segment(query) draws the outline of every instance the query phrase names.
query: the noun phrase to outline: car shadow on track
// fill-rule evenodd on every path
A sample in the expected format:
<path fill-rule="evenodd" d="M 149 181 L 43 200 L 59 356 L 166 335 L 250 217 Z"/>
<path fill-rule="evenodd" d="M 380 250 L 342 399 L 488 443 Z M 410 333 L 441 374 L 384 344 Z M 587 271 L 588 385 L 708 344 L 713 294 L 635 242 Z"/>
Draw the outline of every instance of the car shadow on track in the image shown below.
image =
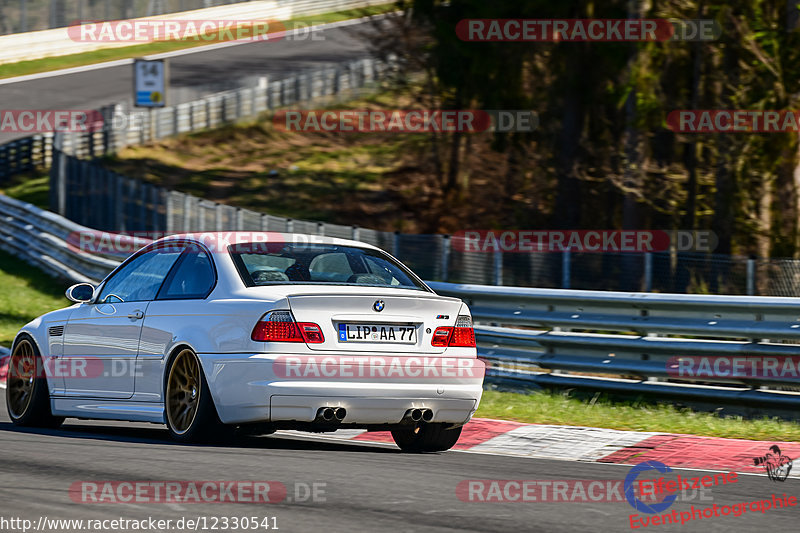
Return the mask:
<path fill-rule="evenodd" d="M 401 453 L 399 449 L 354 442 L 334 442 L 301 437 L 295 438 L 283 435 L 247 436 L 239 436 L 233 439 L 218 443 L 202 444 L 186 444 L 176 442 L 170 438 L 166 429 L 157 428 L 75 424 L 67 423 L 59 429 L 50 429 L 19 427 L 9 422 L 0 422 L 0 431 L 30 434 L 116 442 L 169 445 L 179 447 L 216 448 L 233 448 L 289 450 L 307 450 L 382 453 Z M 310 433 L 309 438 L 315 435 Z"/>

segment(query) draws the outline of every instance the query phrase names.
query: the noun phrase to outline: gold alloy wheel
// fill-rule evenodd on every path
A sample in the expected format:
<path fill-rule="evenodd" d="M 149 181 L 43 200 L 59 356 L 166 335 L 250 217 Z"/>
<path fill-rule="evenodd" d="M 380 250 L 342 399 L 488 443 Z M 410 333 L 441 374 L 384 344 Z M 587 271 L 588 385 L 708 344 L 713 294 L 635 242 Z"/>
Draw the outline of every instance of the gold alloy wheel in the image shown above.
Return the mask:
<path fill-rule="evenodd" d="M 190 349 L 185 349 L 178 354 L 172 364 L 167 381 L 166 394 L 166 411 L 170 426 L 176 434 L 182 434 L 189 430 L 197 414 L 201 391 L 201 380 L 199 363 L 194 353 Z"/>
<path fill-rule="evenodd" d="M 29 407 L 32 400 L 36 373 L 36 356 L 32 344 L 27 340 L 19 340 L 15 347 L 9 362 L 7 381 L 8 404 L 10 412 L 15 419 L 23 416 Z"/>

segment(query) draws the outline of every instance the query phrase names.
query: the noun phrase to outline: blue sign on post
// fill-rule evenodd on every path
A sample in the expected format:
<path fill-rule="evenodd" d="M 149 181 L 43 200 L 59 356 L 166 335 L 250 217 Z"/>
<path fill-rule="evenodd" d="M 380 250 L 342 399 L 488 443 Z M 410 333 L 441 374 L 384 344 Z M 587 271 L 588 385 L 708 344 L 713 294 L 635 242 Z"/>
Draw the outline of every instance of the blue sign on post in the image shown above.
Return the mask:
<path fill-rule="evenodd" d="M 156 60 L 135 59 L 134 64 L 134 102 L 136 107 L 164 107 L 166 103 L 167 77 L 167 65 L 164 59 Z"/>

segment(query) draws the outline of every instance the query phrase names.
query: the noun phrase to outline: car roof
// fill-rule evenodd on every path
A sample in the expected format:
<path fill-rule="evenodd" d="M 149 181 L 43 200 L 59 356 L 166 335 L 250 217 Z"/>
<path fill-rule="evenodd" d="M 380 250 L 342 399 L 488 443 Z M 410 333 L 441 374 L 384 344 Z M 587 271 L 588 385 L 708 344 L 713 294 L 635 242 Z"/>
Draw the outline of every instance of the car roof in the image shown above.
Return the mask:
<path fill-rule="evenodd" d="M 197 232 L 173 234 L 157 240 L 153 244 L 178 240 L 186 240 L 193 241 L 212 249 L 212 251 L 227 251 L 228 245 L 237 244 L 279 242 L 306 243 L 349 246 L 379 250 L 379 248 L 370 244 L 359 241 L 311 234 L 275 232 L 247 231 L 223 231 L 221 232 Z"/>

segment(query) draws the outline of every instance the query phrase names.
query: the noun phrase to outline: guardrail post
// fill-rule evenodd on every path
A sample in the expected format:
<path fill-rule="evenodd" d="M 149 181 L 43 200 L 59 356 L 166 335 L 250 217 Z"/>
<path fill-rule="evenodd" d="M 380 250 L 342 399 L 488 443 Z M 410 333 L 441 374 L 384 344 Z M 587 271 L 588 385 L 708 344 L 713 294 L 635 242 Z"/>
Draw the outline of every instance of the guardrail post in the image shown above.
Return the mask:
<path fill-rule="evenodd" d="M 197 205 L 198 207 L 198 223 L 197 232 L 206 232 L 205 221 L 205 207 L 202 202 L 203 201 L 198 201 Z"/>
<path fill-rule="evenodd" d="M 493 252 L 493 262 L 494 266 L 493 271 L 493 284 L 498 286 L 503 285 L 503 254 L 498 245 Z"/>
<path fill-rule="evenodd" d="M 223 215 L 222 211 L 223 207 L 222 204 L 217 203 L 214 208 L 215 216 L 215 231 L 219 232 L 223 230 Z"/>
<path fill-rule="evenodd" d="M 235 218 L 235 227 L 236 231 L 243 231 L 244 227 L 244 210 L 241 208 L 237 208 Z"/>
<path fill-rule="evenodd" d="M 63 151 L 64 139 L 64 134 L 61 132 L 56 132 L 54 136 L 54 154 L 57 154 L 57 161 L 54 162 L 55 174 L 55 188 L 56 190 L 55 205 L 57 213 L 66 217 L 66 155 Z"/>
<path fill-rule="evenodd" d="M 357 226 L 352 226 L 351 235 L 351 239 L 355 241 L 358 241 L 360 237 L 359 227 Z"/>
<path fill-rule="evenodd" d="M 239 90 L 235 91 L 235 101 L 236 107 L 235 116 L 232 121 L 235 121 L 239 119 L 243 116 L 244 105 L 243 90 Z"/>
<path fill-rule="evenodd" d="M 153 186 L 151 190 L 152 196 L 152 209 L 151 216 L 152 232 L 158 232 L 163 231 L 160 216 L 160 211 L 159 207 L 162 202 L 162 199 L 165 198 L 164 189 L 160 187 Z"/>
<path fill-rule="evenodd" d="M 286 232 L 289 233 L 293 233 L 293 220 L 289 218 L 290 219 L 286 219 Z"/>
<path fill-rule="evenodd" d="M 646 252 L 644 255 L 644 292 L 652 292 L 652 261 L 653 257 L 651 252 Z"/>
<path fill-rule="evenodd" d="M 451 246 L 451 240 L 450 235 L 442 235 L 441 238 L 441 276 L 440 274 L 441 281 L 446 282 L 448 279 L 449 269 L 449 265 Z"/>
<path fill-rule="evenodd" d="M 115 210 L 116 214 L 115 229 L 118 231 L 126 231 L 125 222 L 125 201 L 124 203 L 125 196 L 123 193 L 123 178 L 121 175 L 115 174 L 114 178 L 115 200 L 116 206 Z"/>
<path fill-rule="evenodd" d="M 755 273 L 756 261 L 752 258 L 748 258 L 746 266 L 746 293 L 751 296 L 755 294 Z"/>
<path fill-rule="evenodd" d="M 566 289 L 570 288 L 571 275 L 570 268 L 571 270 L 571 265 L 570 250 L 568 249 L 562 252 L 562 288 Z"/>
<path fill-rule="evenodd" d="M 150 133 L 150 141 L 156 140 L 160 137 L 159 132 L 160 113 L 160 109 L 150 108 L 150 122 L 151 126 Z"/>
<path fill-rule="evenodd" d="M 146 230 L 147 220 L 147 205 L 149 193 L 148 189 L 151 185 L 136 181 L 139 190 L 138 192 L 140 197 L 139 216 L 138 227 L 134 227 L 134 230 Z"/>
<path fill-rule="evenodd" d="M 337 67 L 334 72 L 334 77 L 333 81 L 332 94 L 337 96 L 341 91 L 341 80 L 342 74 L 341 69 Z"/>
<path fill-rule="evenodd" d="M 191 196 L 185 193 L 183 201 L 183 232 L 192 232 L 191 223 Z"/>
<path fill-rule="evenodd" d="M 165 206 L 165 233 L 169 235 L 175 233 L 175 229 L 174 210 L 172 203 L 173 192 L 162 189 Z"/>
<path fill-rule="evenodd" d="M 393 234 L 393 246 L 392 253 L 394 256 L 399 258 L 400 239 L 400 235 L 399 231 L 395 231 Z"/>
<path fill-rule="evenodd" d="M 294 93 L 293 98 L 293 102 L 301 102 L 303 99 L 303 82 L 304 76 L 300 75 L 297 75 L 292 78 L 293 82 L 293 91 Z"/>

